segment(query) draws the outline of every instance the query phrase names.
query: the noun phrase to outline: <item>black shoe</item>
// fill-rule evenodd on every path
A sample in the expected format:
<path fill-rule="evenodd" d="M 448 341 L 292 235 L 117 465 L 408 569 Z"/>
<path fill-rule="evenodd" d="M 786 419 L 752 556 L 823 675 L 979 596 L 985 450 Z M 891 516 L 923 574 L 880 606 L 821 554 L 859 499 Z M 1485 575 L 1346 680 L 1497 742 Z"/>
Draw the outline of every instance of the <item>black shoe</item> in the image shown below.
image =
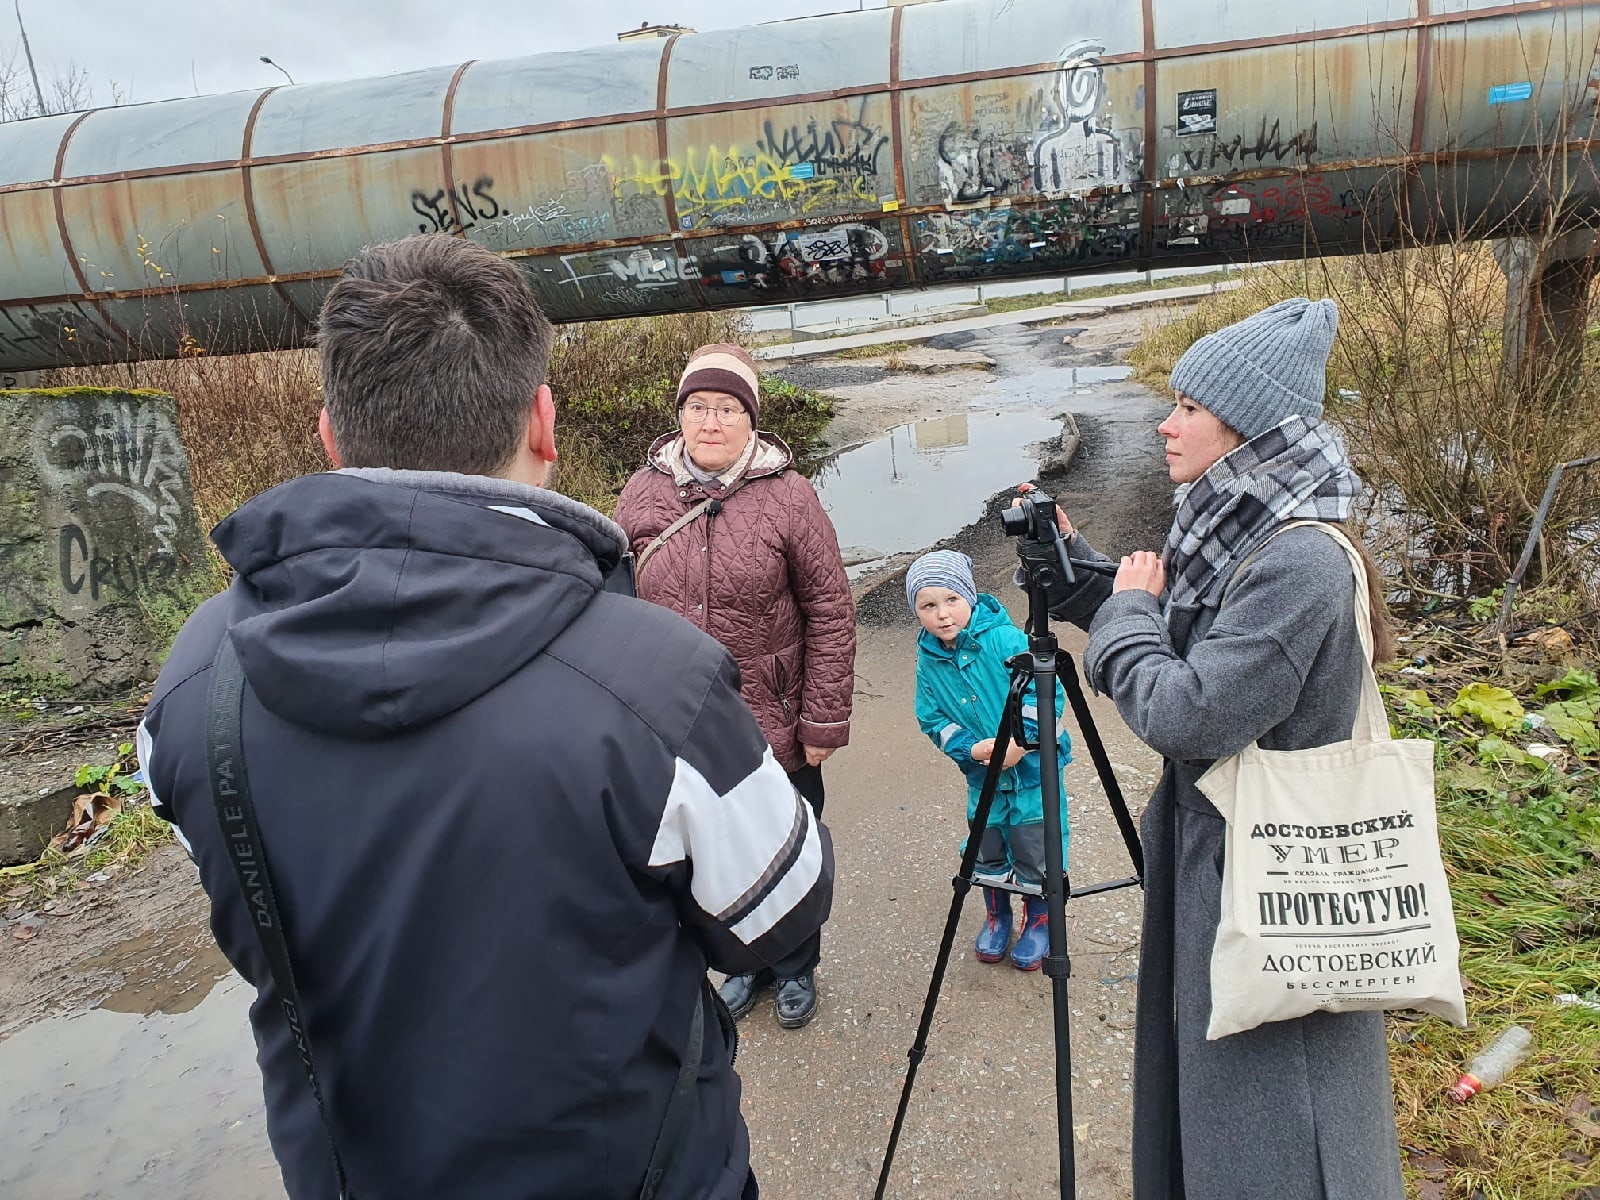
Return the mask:
<path fill-rule="evenodd" d="M 754 1008 L 760 993 L 775 981 L 770 970 L 763 970 L 757 973 L 731 976 L 726 979 L 719 989 L 719 993 L 734 1020 L 740 1019 Z"/>
<path fill-rule="evenodd" d="M 776 1003 L 776 1014 L 780 1026 L 786 1029 L 797 1029 L 810 1022 L 817 1010 L 818 998 L 813 976 L 807 974 L 797 978 L 779 981 Z"/>

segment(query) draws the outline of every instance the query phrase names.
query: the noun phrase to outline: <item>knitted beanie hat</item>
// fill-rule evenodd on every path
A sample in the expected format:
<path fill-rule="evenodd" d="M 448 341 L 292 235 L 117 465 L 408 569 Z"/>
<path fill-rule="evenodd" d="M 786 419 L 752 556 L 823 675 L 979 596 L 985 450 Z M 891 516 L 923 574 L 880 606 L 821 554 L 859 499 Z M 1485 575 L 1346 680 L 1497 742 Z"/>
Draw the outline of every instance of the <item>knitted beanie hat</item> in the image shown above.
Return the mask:
<path fill-rule="evenodd" d="M 759 377 L 754 359 L 738 345 L 718 343 L 705 345 L 693 352 L 681 378 L 677 395 L 679 409 L 691 394 L 697 391 L 713 391 L 727 394 L 738 399 L 749 413 L 753 427 L 759 426 Z"/>
<path fill-rule="evenodd" d="M 1340 317 L 1334 301 L 1293 298 L 1278 303 L 1243 320 L 1199 339 L 1185 352 L 1169 376 L 1172 388 L 1190 397 L 1247 439 L 1251 439 L 1294 415 L 1321 417 L 1326 386 L 1326 366 Z"/>
<path fill-rule="evenodd" d="M 915 615 L 917 593 L 925 587 L 943 587 L 955 592 L 973 606 L 977 605 L 977 593 L 972 572 L 972 561 L 968 555 L 956 551 L 940 550 L 922 555 L 909 567 L 906 578 L 906 593 L 909 607 Z"/>

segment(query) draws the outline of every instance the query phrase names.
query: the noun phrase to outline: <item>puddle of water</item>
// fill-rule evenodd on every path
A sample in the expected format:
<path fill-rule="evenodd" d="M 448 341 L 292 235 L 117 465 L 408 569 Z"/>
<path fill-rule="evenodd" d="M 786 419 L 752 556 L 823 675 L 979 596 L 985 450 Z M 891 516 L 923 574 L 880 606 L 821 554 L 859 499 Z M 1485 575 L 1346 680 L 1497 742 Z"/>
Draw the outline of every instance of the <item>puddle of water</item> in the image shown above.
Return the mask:
<path fill-rule="evenodd" d="M 883 437 L 843 454 L 820 469 L 812 479 L 846 552 L 847 571 L 853 579 L 891 555 L 928 547 L 980 517 L 990 496 L 1035 475 L 1038 459 L 1028 446 L 1058 436 L 1061 423 L 1035 410 L 954 414 L 897 427 Z"/>
<path fill-rule="evenodd" d="M 160 930 L 137 936 L 88 959 L 81 966 L 87 972 L 105 970 L 122 977 L 122 985 L 102 998 L 98 1006 L 108 1011 L 148 1016 L 159 1012 L 174 1016 L 194 1009 L 212 990 L 217 982 L 231 973 L 231 968 L 203 922 L 171 930 Z"/>
<path fill-rule="evenodd" d="M 262 1090 L 247 1013 L 254 991 L 236 976 L 230 976 L 201 999 L 181 1013 L 144 1016 L 97 1010 L 35 1022 L 0 1043 L 0 1129 L 4 1129 L 5 1152 L 0 1157 L 0 1195 L 9 1200 L 168 1200 L 176 1196 L 204 1200 L 284 1200 L 281 1178 L 266 1141 Z"/>
<path fill-rule="evenodd" d="M 991 382 L 980 397 L 983 404 L 1022 403 L 1047 406 L 1055 404 L 1069 396 L 1080 396 L 1103 384 L 1123 382 L 1132 377 L 1132 368 L 1125 365 L 1100 366 L 1048 367 L 1013 376 L 1005 376 Z"/>

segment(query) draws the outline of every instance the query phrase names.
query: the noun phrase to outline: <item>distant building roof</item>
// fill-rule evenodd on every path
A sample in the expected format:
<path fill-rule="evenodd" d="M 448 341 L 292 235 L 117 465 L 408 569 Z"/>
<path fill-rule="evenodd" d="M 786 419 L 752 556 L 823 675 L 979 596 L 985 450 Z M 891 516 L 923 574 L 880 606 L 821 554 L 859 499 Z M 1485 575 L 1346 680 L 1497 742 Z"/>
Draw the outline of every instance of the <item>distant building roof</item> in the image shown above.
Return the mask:
<path fill-rule="evenodd" d="M 653 25 L 643 21 L 638 28 L 618 33 L 617 40 L 623 42 L 644 39 L 661 39 L 680 34 L 691 34 L 696 31 L 689 27 L 677 25 Z"/>

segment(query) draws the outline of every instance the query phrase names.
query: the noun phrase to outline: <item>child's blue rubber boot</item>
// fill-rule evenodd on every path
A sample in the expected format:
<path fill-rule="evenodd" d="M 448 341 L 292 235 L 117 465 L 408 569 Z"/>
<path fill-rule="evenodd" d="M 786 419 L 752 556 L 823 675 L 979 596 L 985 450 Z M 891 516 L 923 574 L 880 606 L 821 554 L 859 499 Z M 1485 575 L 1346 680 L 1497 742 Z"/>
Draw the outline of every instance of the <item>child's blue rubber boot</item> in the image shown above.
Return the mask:
<path fill-rule="evenodd" d="M 1009 893 L 996 888 L 984 887 L 985 918 L 975 942 L 975 954 L 979 961 L 990 963 L 999 962 L 1004 956 L 1011 937 L 1013 915 Z"/>
<path fill-rule="evenodd" d="M 1044 897 L 1024 896 L 1024 924 L 1011 955 L 1013 964 L 1018 970 L 1029 971 L 1037 970 L 1049 948 L 1048 921 L 1048 907 Z"/>

